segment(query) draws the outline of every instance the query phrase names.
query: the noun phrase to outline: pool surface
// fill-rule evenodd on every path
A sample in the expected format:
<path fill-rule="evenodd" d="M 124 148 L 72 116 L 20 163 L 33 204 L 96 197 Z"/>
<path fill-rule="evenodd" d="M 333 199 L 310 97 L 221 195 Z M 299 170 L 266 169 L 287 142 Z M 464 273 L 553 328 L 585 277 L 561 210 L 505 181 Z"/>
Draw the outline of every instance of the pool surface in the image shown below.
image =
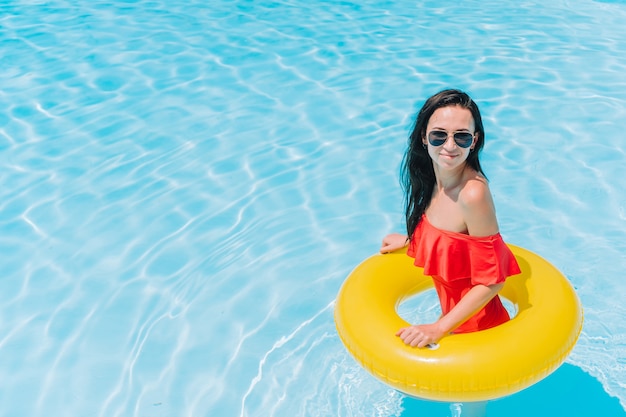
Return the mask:
<path fill-rule="evenodd" d="M 585 309 L 585 324 L 578 343 L 566 363 L 552 375 L 524 392 L 488 403 L 486 416 L 626 416 L 626 280 L 626 188 L 624 122 L 626 118 L 626 1 L 527 1 L 510 5 L 497 1 L 224 1 L 23 1 L 0 2 L 0 269 L 0 415 L 5 416 L 460 416 L 469 405 L 436 403 L 407 398 L 369 376 L 344 350 L 333 324 L 334 299 L 345 277 L 360 261 L 377 251 L 383 235 L 403 228 L 402 197 L 397 175 L 411 122 L 426 96 L 450 86 L 469 91 L 481 108 L 487 133 L 482 163 L 489 178 L 504 239 L 542 255 L 564 273 L 576 288 Z M 432 313 L 433 302 L 415 307 Z"/>

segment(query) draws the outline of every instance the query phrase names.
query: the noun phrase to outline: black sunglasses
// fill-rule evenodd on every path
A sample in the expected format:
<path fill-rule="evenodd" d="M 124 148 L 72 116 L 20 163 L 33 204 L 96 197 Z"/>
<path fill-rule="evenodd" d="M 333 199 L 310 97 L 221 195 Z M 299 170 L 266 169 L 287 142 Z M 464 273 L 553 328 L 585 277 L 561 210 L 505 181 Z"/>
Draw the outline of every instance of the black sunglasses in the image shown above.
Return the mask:
<path fill-rule="evenodd" d="M 440 130 L 433 130 L 428 133 L 428 141 L 432 146 L 437 147 L 443 145 L 446 141 L 448 137 L 448 132 Z M 457 145 L 462 148 L 467 148 L 471 146 L 473 142 L 474 134 L 467 132 L 455 132 L 453 135 L 454 140 Z"/>

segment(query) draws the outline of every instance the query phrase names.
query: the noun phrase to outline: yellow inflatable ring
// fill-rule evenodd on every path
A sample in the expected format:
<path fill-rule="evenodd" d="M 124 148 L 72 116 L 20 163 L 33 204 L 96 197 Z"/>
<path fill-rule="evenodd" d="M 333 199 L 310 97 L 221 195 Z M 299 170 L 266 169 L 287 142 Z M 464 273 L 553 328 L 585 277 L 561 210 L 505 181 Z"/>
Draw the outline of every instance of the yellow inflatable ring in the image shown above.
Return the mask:
<path fill-rule="evenodd" d="M 364 368 L 379 379 L 407 395 L 426 399 L 452 402 L 481 401 L 502 397 L 519 391 L 544 378 L 561 365 L 575 344 L 582 328 L 583 314 L 579 299 L 570 283 L 555 267 L 534 253 L 509 244 L 523 273 L 508 278 L 500 294 L 515 305 L 517 313 L 510 321 L 494 328 L 478 332 L 445 336 L 437 349 L 421 349 L 408 347 L 395 334 L 397 330 L 409 324 L 397 314 L 396 308 L 407 298 L 432 287 L 432 279 L 420 273 L 423 269 L 413 266 L 413 260 L 402 251 L 384 255 L 375 255 L 365 260 L 347 277 L 337 297 L 335 309 L 335 321 L 338 334 L 349 352 Z"/>

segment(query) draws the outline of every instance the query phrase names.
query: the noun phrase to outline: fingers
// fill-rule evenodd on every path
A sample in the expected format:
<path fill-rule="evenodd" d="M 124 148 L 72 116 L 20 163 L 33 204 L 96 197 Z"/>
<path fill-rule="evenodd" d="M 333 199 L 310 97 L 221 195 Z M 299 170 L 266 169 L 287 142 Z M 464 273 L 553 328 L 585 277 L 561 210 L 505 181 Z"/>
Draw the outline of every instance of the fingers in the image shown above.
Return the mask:
<path fill-rule="evenodd" d="M 383 241 L 382 245 L 381 246 L 380 252 L 384 254 L 384 253 L 388 253 L 393 252 L 401 248 L 403 246 L 401 245 L 395 244 L 394 242 L 390 242 L 388 243 Z"/>
<path fill-rule="evenodd" d="M 398 234 L 390 234 L 385 237 L 382 241 L 380 252 L 384 254 L 384 253 L 388 253 L 393 252 L 405 246 L 406 246 L 406 236 Z"/>
<path fill-rule="evenodd" d="M 423 348 L 438 341 L 434 338 L 422 331 L 419 326 L 410 326 L 412 327 L 402 328 L 396 332 L 396 336 L 400 337 L 405 344 L 412 347 Z"/>
<path fill-rule="evenodd" d="M 380 252 L 383 254 L 391 252 L 392 252 L 396 249 L 393 249 L 390 245 L 386 244 L 383 241 L 383 245 L 381 247 Z"/>
<path fill-rule="evenodd" d="M 390 249 L 392 245 L 391 242 L 388 241 L 388 237 L 386 237 L 382 240 L 380 252 L 383 253 L 387 253 L 393 250 Z"/>
<path fill-rule="evenodd" d="M 396 334 L 396 336 L 400 337 L 405 344 L 415 347 L 421 342 L 422 337 L 422 333 L 411 327 L 407 328 L 403 328 L 399 330 Z"/>

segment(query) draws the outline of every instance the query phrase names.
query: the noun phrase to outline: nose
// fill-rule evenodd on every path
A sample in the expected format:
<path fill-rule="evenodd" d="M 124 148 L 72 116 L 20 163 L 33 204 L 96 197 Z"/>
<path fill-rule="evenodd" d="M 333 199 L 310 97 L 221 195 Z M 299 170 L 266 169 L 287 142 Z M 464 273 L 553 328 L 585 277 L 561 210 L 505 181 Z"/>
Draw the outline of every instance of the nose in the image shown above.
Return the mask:
<path fill-rule="evenodd" d="M 447 133 L 447 137 L 446 140 L 443 145 L 444 148 L 453 149 L 457 147 L 459 147 L 458 146 L 454 138 L 454 133 Z"/>

